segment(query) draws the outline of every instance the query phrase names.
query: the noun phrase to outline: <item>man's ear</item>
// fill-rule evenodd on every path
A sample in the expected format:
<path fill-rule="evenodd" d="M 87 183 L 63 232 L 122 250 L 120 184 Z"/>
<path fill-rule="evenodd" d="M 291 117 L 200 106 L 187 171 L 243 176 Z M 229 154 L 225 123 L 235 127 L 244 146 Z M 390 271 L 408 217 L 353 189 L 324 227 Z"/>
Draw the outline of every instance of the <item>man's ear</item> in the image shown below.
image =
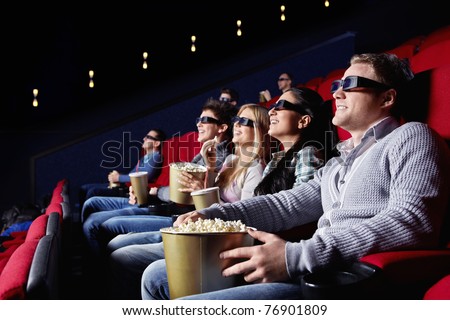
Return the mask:
<path fill-rule="evenodd" d="M 396 100 L 397 93 L 395 89 L 388 89 L 390 90 L 385 91 L 383 95 L 382 107 L 392 107 L 393 105 Z"/>

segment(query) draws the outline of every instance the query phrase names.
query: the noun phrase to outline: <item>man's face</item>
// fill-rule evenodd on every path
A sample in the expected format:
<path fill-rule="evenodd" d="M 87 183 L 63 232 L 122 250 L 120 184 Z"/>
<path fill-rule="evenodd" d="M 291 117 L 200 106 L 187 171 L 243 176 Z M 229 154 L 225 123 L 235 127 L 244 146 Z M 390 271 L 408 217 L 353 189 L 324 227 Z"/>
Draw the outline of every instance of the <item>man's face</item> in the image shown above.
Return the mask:
<path fill-rule="evenodd" d="M 220 101 L 225 101 L 232 105 L 236 105 L 237 103 L 237 101 L 233 100 L 232 99 L 230 94 L 226 93 L 221 93 L 220 97 L 219 98 Z"/>
<path fill-rule="evenodd" d="M 277 82 L 279 90 L 283 92 L 292 87 L 292 80 L 290 79 L 289 78 L 287 74 L 283 73 L 278 77 Z"/>
<path fill-rule="evenodd" d="M 341 86 L 333 95 L 336 105 L 336 110 L 332 121 L 334 125 L 338 126 L 350 132 L 352 135 L 357 134 L 361 135 L 377 122 L 389 115 L 389 110 L 383 109 L 384 97 L 382 90 L 381 92 L 372 88 L 355 88 L 344 92 Z M 373 80 L 378 81 L 375 72 L 372 67 L 366 64 L 359 63 L 350 66 L 344 73 L 343 80 L 348 76 L 359 76 Z"/>
<path fill-rule="evenodd" d="M 151 130 L 147 134 L 143 139 L 143 147 L 146 149 L 152 149 L 156 140 L 152 139 L 157 136 L 157 134 L 156 132 Z"/>
<path fill-rule="evenodd" d="M 218 135 L 219 125 L 215 123 L 208 123 L 198 122 L 197 124 L 197 128 L 199 133 L 198 137 L 198 141 L 203 143 L 204 142 L 209 140 L 214 139 L 214 137 Z M 208 117 L 212 118 L 217 119 L 217 118 L 211 110 L 206 110 L 201 113 L 200 117 Z"/>

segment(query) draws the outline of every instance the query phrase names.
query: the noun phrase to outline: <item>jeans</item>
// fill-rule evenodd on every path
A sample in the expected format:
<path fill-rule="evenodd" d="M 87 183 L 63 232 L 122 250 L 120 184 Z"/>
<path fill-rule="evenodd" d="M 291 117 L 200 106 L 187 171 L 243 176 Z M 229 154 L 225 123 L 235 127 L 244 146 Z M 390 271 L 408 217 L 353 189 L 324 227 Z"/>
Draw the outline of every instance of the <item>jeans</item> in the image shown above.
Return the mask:
<path fill-rule="evenodd" d="M 83 223 L 83 232 L 89 251 L 95 255 L 99 255 L 106 246 L 110 239 L 108 239 L 106 234 L 101 231 L 101 224 L 113 217 L 122 216 L 143 215 L 148 212 L 148 208 L 141 208 L 137 206 L 129 204 L 127 198 L 105 197 L 94 197 L 87 200 L 83 208 L 83 213 L 85 210 L 94 210 Z"/>
<path fill-rule="evenodd" d="M 187 300 L 287 300 L 303 299 L 301 291 L 301 285 L 297 283 L 262 283 L 260 284 L 251 284 L 210 292 L 183 297 L 178 299 Z M 141 288 L 142 299 L 158 300 L 170 298 L 169 292 L 168 281 L 166 270 L 165 260 L 157 260 L 148 266 L 142 275 Z"/>
<path fill-rule="evenodd" d="M 130 232 L 126 234 L 120 234 L 115 237 L 108 243 L 107 248 L 108 256 L 114 251 L 127 246 L 134 245 L 140 245 L 157 243 L 162 242 L 161 232 L 157 231 L 150 231 L 148 232 Z"/>
<path fill-rule="evenodd" d="M 140 244 L 160 242 L 161 238 L 159 231 L 162 228 L 169 227 L 173 224 L 171 217 L 150 215 L 134 215 L 132 216 L 120 216 L 111 218 L 101 224 L 101 232 L 105 235 L 106 239 L 112 239 L 108 245 L 109 249 L 106 249 L 110 252 L 124 246 L 131 244 Z M 147 239 L 146 235 L 147 233 L 152 234 Z M 119 235 L 126 235 L 126 237 L 115 237 Z M 158 231 L 154 235 L 151 231 Z M 120 243 L 124 241 L 126 242 L 124 244 Z"/>
<path fill-rule="evenodd" d="M 79 198 L 80 208 L 82 208 L 86 200 L 90 198 L 95 196 L 118 197 L 125 197 L 127 192 L 128 192 L 128 188 L 122 184 L 118 187 L 112 188 L 110 189 L 108 183 L 88 183 L 90 184 L 85 184 L 80 187 L 79 194 Z"/>
<path fill-rule="evenodd" d="M 123 235 L 119 236 L 112 240 L 117 246 L 121 240 L 127 240 L 130 244 L 133 239 L 138 242 L 141 241 L 147 241 L 145 244 L 139 244 L 127 245 L 117 249 L 112 252 L 109 257 L 110 271 L 111 278 L 108 282 L 110 286 L 111 299 L 141 299 L 140 287 L 142 274 L 149 264 L 158 260 L 164 259 L 163 243 L 161 241 L 161 232 L 146 232 L 144 236 L 139 233 Z M 147 243 L 149 241 L 157 241 L 157 243 Z M 140 235 L 140 237 L 133 237 Z M 110 244 L 110 250 L 112 245 Z"/>
<path fill-rule="evenodd" d="M 128 203 L 129 198 L 117 197 L 104 197 L 98 196 L 87 199 L 82 208 L 81 221 L 84 223 L 91 214 L 96 212 L 105 211 L 117 210 L 127 208 L 138 207 L 132 205 Z"/>

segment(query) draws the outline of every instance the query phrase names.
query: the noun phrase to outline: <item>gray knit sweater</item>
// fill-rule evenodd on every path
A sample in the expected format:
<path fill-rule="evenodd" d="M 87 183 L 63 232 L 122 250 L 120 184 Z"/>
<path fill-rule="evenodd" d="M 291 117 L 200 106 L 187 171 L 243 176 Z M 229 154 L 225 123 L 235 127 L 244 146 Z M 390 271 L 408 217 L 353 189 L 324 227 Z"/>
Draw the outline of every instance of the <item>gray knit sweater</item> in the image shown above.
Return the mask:
<path fill-rule="evenodd" d="M 297 279 L 301 274 L 328 267 L 334 267 L 354 261 L 369 253 L 400 249 L 436 246 L 449 194 L 449 170 L 450 158 L 448 148 L 443 140 L 425 124 L 413 122 L 400 126 L 393 118 L 388 117 L 367 131 L 358 146 L 344 151 L 346 145 L 351 144 L 351 138 L 340 145 L 341 156 L 332 159 L 316 173 L 315 178 L 296 188 L 271 195 L 260 196 L 230 204 L 216 205 L 201 211 L 209 218 L 217 217 L 226 220 L 239 220 L 262 231 L 275 232 L 318 220 L 318 228 L 311 239 L 286 243 L 286 266 L 291 279 Z"/>

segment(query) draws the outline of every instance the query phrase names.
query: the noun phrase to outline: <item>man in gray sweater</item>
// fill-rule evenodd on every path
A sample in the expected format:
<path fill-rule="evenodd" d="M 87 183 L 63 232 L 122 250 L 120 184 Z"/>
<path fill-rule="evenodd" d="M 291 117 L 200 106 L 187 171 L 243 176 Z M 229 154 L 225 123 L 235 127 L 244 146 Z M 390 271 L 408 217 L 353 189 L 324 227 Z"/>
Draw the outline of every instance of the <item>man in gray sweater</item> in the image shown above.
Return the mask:
<path fill-rule="evenodd" d="M 337 109 L 332 123 L 352 133 L 351 138 L 337 145 L 340 156 L 332 159 L 318 171 L 314 179 L 293 189 L 225 205 L 215 205 L 197 212 L 191 212 L 179 217 L 175 224 L 202 218 L 220 218 L 224 220 L 240 220 L 247 225 L 254 227 L 259 231 L 249 230 L 250 235 L 259 241 L 259 245 L 225 251 L 220 254 L 221 259 L 240 258 L 244 261 L 222 270 L 224 276 L 242 274 L 248 285 L 190 296 L 184 299 L 301 299 L 300 279 L 305 273 L 347 265 L 370 253 L 403 249 L 436 247 L 449 195 L 449 151 L 443 139 L 425 124 L 416 121 L 400 125 L 393 115 L 404 87 L 414 76 L 406 63 L 393 55 L 383 53 L 354 55 L 342 80 L 336 80 L 331 86 Z M 142 294 L 144 299 L 168 299 L 169 293 L 164 260 L 158 260 L 147 267 L 142 277 Z M 317 229 L 311 238 L 297 242 L 287 242 L 273 233 L 317 220 Z"/>

